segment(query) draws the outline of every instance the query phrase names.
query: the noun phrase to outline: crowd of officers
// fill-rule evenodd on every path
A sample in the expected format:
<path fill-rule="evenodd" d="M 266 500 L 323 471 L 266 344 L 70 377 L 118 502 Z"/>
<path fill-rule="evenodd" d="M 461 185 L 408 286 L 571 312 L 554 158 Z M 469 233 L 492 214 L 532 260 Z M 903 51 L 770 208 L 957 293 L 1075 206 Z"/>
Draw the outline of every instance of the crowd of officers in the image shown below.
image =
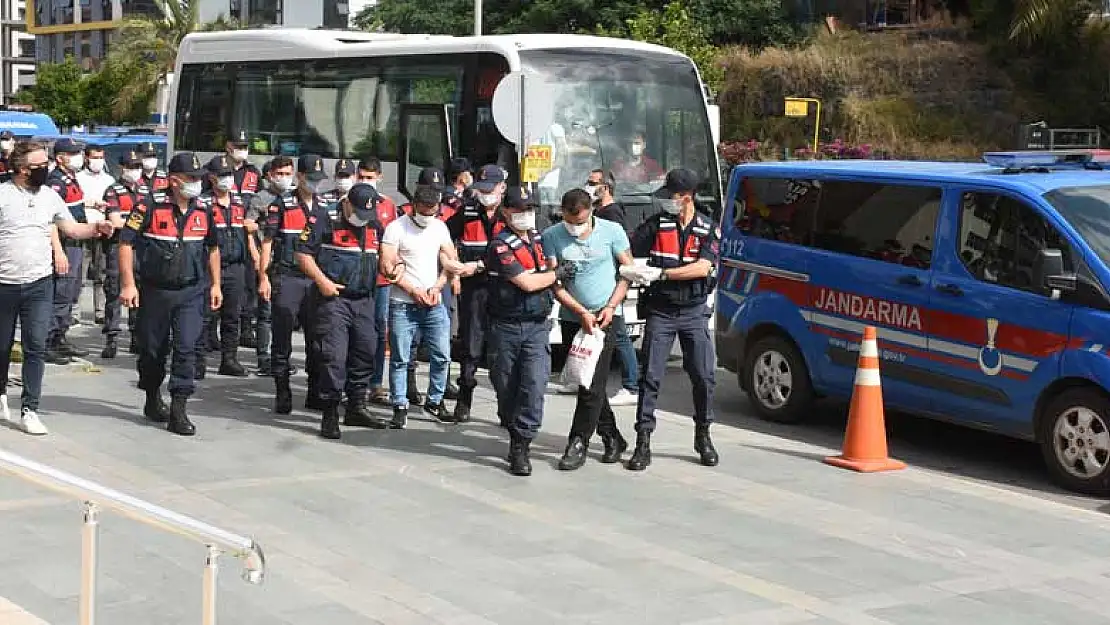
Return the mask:
<path fill-rule="evenodd" d="M 236 356 L 241 345 L 256 348 L 259 374 L 274 377 L 274 413 L 289 414 L 294 407 L 290 384 L 293 335 L 299 327 L 306 335 L 307 408 L 322 410 L 321 437 L 339 439 L 341 406 L 345 426 L 404 429 L 409 405 L 424 402 L 416 387 L 411 355 L 405 399 L 394 398 L 392 419 L 378 417 L 368 406 L 383 393 L 390 288 L 404 276 L 404 259 L 381 262 L 379 252 L 384 229 L 396 219 L 410 219 L 419 227 L 428 208 L 398 207 L 376 189 L 383 171 L 377 159 L 336 162 L 331 190 L 320 192 L 329 176 L 319 155 L 276 156 L 261 171 L 249 162 L 247 134 L 237 133 L 226 143 L 226 152 L 203 164 L 194 153 L 177 153 L 161 171 L 153 145 L 140 145 L 120 158 L 121 175 L 100 200 L 86 202 L 77 177 L 85 147 L 65 138 L 54 145 L 56 164 L 47 183 L 61 196 L 78 221 L 87 221 L 86 207 L 100 208 L 117 231 L 103 242 L 107 262 L 104 358 L 116 357 L 124 306 L 141 388 L 147 395 L 143 415 L 183 437 L 196 433 L 185 406 L 206 370 L 206 353 L 220 352 L 219 374 L 240 377 L 249 375 Z M 446 292 L 457 298 L 460 373 L 457 388 L 448 388 L 445 397 L 456 401 L 452 411 L 441 401 L 427 401 L 424 409 L 442 423 L 469 421 L 478 367 L 489 348 L 500 423 L 510 434 L 508 461 L 512 474 L 530 475 L 530 445 L 542 423 L 543 399 L 550 372 L 549 320 L 554 298 L 575 279 L 575 264 L 546 255 L 535 222 L 536 206 L 526 189 L 508 187 L 505 170 L 492 164 L 473 172 L 465 159 L 455 159 L 446 173 L 431 168 L 421 171 L 414 198 L 438 198 L 430 212 L 447 224 L 457 252 L 442 260 Z M 660 209 L 629 236 L 633 256 L 647 259 L 647 268 L 621 267 L 614 299 L 598 310 L 580 309 L 582 328 L 604 327 L 616 313 L 630 284 L 646 287 L 638 300 L 646 325 L 636 424 L 637 440 L 628 468 L 640 471 L 650 465 L 657 397 L 675 338 L 679 340 L 694 392 L 695 450 L 705 466 L 719 462 L 708 433 L 712 417 L 715 358 L 709 332 L 707 298 L 714 287 L 720 232 L 693 204 L 698 177 L 689 170 L 675 169 L 655 196 Z M 57 290 L 48 361 L 64 362 L 83 353 L 66 339 L 72 308 L 80 292 L 81 246 L 65 241 L 71 283 Z M 604 397 L 608 360 L 597 384 L 579 389 L 579 408 L 561 468 L 580 467 L 602 411 L 610 411 Z M 555 224 L 584 239 L 594 218 L 588 195 L 577 189 L 564 196 L 563 210 L 577 222 Z M 628 445 L 614 424 L 602 428 L 603 462 L 618 462 Z M 160 393 L 168 372 L 169 405 Z"/>

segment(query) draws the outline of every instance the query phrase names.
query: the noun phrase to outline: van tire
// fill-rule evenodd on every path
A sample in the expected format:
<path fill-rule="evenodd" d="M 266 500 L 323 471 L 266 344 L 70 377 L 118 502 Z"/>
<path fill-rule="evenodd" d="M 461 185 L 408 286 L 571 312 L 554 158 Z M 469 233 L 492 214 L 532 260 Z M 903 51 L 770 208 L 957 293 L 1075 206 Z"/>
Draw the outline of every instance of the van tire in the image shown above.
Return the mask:
<path fill-rule="evenodd" d="M 1038 438 L 1044 460 L 1049 473 L 1055 482 L 1070 491 L 1099 496 L 1110 494 L 1110 401 L 1104 393 L 1092 388 L 1073 388 L 1062 393 L 1047 404 L 1041 417 Z M 1092 454 L 1094 467 L 1082 461 L 1088 453 Z M 1092 447 L 1096 451 L 1088 452 Z"/>
<path fill-rule="evenodd" d="M 745 377 L 742 386 L 746 391 L 754 409 L 760 418 L 776 423 L 795 424 L 807 418 L 814 396 L 809 373 L 802 355 L 791 341 L 778 335 L 769 335 L 759 339 L 746 350 L 744 366 L 741 375 Z M 775 405 L 773 396 L 767 396 L 768 384 L 777 384 L 781 396 L 785 381 L 789 381 L 789 391 L 783 403 Z M 778 382 L 768 382 L 765 377 L 774 374 L 780 376 Z"/>

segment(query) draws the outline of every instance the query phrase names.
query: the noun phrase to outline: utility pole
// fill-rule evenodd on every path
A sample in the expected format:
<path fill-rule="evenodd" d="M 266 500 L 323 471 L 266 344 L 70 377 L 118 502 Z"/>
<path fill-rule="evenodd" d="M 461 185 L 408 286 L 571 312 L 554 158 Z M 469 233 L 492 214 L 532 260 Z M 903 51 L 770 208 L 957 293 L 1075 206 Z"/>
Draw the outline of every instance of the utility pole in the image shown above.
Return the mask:
<path fill-rule="evenodd" d="M 482 22 L 483 0 L 474 0 L 474 35 L 478 36 L 482 35 Z"/>

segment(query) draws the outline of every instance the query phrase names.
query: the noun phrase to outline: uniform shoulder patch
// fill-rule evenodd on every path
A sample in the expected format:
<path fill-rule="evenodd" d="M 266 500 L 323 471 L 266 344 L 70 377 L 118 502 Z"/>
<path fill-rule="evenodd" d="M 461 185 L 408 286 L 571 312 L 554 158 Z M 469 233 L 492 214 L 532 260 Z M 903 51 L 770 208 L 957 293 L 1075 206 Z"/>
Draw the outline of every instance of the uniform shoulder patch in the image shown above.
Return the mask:
<path fill-rule="evenodd" d="M 126 226 L 131 229 L 138 230 L 142 225 L 145 215 L 145 211 L 133 210 L 129 216 Z"/>

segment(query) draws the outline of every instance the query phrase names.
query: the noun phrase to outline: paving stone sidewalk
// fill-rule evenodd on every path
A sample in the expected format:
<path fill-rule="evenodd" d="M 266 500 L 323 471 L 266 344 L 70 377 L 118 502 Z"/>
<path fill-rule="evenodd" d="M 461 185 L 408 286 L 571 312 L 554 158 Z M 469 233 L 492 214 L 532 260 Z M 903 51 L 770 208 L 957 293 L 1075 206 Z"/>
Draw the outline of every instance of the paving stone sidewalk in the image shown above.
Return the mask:
<path fill-rule="evenodd" d="M 1110 522 L 1103 513 L 919 468 L 882 475 L 857 475 L 820 464 L 830 448 L 729 426 L 714 428 L 723 463 L 711 470 L 694 463 L 687 383 L 677 367 L 666 380 L 667 407 L 655 440 L 655 463 L 642 475 L 592 461 L 575 474 L 556 471 L 574 399 L 549 394 L 544 432 L 536 445 L 535 476 L 525 480 L 504 472 L 505 436 L 495 423 L 491 391 L 483 378 L 474 422 L 453 428 L 418 419 L 408 431 L 345 431 L 341 443 L 317 439 L 318 415 L 301 410 L 280 419 L 271 415 L 269 380 L 208 377 L 191 405 L 199 435 L 184 440 L 143 422 L 132 359 L 125 355 L 98 373 L 51 367 L 42 416 L 52 435 L 37 439 L 0 427 L 0 447 L 255 538 L 266 548 L 271 575 L 261 588 L 241 583 L 234 560 L 222 561 L 220 622 L 237 625 L 602 624 L 726 625 L 749 624 L 1103 623 L 1110 622 L 1103 598 L 1110 592 Z M 0 476 L 0 563 L 0 595 L 53 625 L 77 623 L 81 505 L 8 476 Z M 203 546 L 107 513 L 102 521 L 100 624 L 199 624 Z M 629 437 L 634 408 L 618 408 L 621 427 Z M 84 325 L 76 333 L 91 348 L 100 337 Z M 9 621 L 0 600 L 0 624 Z"/>

